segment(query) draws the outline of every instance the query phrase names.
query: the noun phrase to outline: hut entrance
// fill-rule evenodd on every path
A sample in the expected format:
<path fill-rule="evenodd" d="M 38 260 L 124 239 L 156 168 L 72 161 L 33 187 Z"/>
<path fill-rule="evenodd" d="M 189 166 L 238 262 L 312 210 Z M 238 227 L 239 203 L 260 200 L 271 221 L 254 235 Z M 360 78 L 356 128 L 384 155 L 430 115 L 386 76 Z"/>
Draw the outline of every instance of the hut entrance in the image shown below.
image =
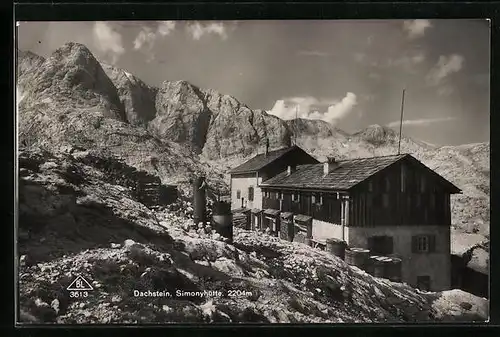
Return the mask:
<path fill-rule="evenodd" d="M 368 248 L 372 254 L 373 255 L 383 255 L 381 256 L 393 254 L 393 238 L 389 236 L 373 236 L 368 239 Z"/>

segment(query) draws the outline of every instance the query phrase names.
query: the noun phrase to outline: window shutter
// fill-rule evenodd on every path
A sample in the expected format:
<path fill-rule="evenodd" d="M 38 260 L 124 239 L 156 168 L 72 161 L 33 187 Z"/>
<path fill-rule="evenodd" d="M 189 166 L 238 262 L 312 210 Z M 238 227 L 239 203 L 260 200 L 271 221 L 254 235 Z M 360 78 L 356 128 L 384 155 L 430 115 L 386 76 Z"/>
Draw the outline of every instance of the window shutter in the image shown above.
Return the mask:
<path fill-rule="evenodd" d="M 236 197 L 238 199 L 242 198 L 241 197 L 241 191 L 239 190 L 237 190 Z"/>
<path fill-rule="evenodd" d="M 436 250 L 436 239 L 435 235 L 430 235 L 428 236 L 429 240 L 429 253 L 434 253 Z"/>
<path fill-rule="evenodd" d="M 251 201 L 253 201 L 254 198 L 253 187 L 249 187 L 248 190 L 248 199 Z"/>
<path fill-rule="evenodd" d="M 412 253 L 417 253 L 418 251 L 418 237 L 416 236 L 412 236 Z"/>

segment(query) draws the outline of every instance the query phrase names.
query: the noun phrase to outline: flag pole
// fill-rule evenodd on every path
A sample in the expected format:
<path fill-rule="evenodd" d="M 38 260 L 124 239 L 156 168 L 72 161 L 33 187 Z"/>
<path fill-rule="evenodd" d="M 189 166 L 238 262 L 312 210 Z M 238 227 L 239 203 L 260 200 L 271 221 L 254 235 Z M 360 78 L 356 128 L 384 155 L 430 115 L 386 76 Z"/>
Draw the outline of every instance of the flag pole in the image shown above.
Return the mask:
<path fill-rule="evenodd" d="M 401 112 L 400 119 L 400 127 L 399 134 L 398 151 L 398 156 L 400 153 L 401 146 L 402 128 L 403 121 L 404 103 L 405 93 L 405 89 L 403 89 L 402 94 Z"/>
<path fill-rule="evenodd" d="M 299 107 L 297 104 L 295 107 L 295 134 L 293 138 L 294 138 L 294 144 L 292 145 L 297 145 L 297 131 L 298 127 L 297 126 L 299 113 L 298 114 Z"/>

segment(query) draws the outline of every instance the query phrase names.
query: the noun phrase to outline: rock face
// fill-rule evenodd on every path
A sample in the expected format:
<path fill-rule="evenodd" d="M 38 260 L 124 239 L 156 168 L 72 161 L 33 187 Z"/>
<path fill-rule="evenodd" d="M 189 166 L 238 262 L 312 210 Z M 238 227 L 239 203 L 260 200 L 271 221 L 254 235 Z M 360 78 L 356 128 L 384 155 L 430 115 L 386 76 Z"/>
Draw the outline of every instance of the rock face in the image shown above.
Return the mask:
<path fill-rule="evenodd" d="M 291 135 L 283 121 L 260 110 L 252 110 L 231 96 L 221 94 L 213 90 L 203 90 L 185 81 L 176 82 L 164 82 L 156 95 L 156 118 L 148 125 L 154 134 L 160 138 L 186 144 L 198 153 L 202 152 L 207 157 L 212 159 L 219 158 L 241 153 L 249 155 L 258 147 L 262 145 L 262 140 L 269 136 L 270 145 L 276 147 L 287 146 Z"/>
<path fill-rule="evenodd" d="M 376 124 L 370 126 L 357 133 L 353 135 L 358 138 L 374 145 L 382 145 L 388 143 L 397 143 L 398 139 L 398 135 L 395 131 L 390 128 L 386 127 Z"/>
<path fill-rule="evenodd" d="M 45 61 L 44 58 L 29 51 L 18 50 L 18 54 L 17 75 L 18 79 L 22 79 L 25 74 L 33 71 L 40 67 Z"/>
<path fill-rule="evenodd" d="M 29 77 L 29 81 L 25 82 L 22 89 L 26 96 L 31 101 L 46 97 L 53 99 L 57 97 L 61 99 L 72 99 L 82 105 L 99 107 L 104 116 L 123 121 L 125 120 L 125 113 L 115 87 L 98 62 L 92 54 L 84 45 L 76 43 L 67 43 L 55 51 L 44 63 L 33 69 L 33 73 Z"/>
<path fill-rule="evenodd" d="M 299 119 L 287 120 L 286 122 L 287 126 L 292 134 L 292 137 L 296 136 L 301 137 L 306 136 L 325 137 L 329 137 L 334 136 L 338 134 L 344 136 L 348 136 L 347 133 L 335 127 L 331 124 L 327 122 L 320 120 L 314 120 L 298 118 Z"/>
<path fill-rule="evenodd" d="M 188 145 L 198 152 L 203 148 L 211 114 L 205 103 L 204 94 L 196 87 L 185 81 L 178 81 L 176 82 L 164 82 L 158 92 L 156 102 L 156 116 L 149 126 L 149 127 L 158 138 L 170 140 Z"/>
<path fill-rule="evenodd" d="M 133 125 L 137 125 L 146 126 L 148 122 L 154 119 L 156 114 L 155 99 L 157 89 L 149 86 L 139 79 L 126 71 L 107 64 L 101 64 L 106 74 L 110 78 L 117 90 L 120 100 L 124 107 L 127 122 Z"/>

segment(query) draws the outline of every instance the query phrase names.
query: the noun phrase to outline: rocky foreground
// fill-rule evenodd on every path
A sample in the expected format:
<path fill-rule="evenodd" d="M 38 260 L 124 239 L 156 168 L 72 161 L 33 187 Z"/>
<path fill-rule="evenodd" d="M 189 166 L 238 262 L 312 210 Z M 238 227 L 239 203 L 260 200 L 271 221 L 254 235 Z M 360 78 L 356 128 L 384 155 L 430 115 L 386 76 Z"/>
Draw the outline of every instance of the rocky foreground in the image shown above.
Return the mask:
<path fill-rule="evenodd" d="M 191 208 L 188 202 L 182 200 L 168 208 L 152 210 L 135 200 L 129 188 L 112 181 L 102 168 L 96 167 L 87 159 L 93 155 L 88 151 L 51 153 L 39 150 L 20 152 L 19 217 L 19 282 L 20 320 L 24 322 L 85 323 L 246 322 L 313 322 L 317 323 L 366 322 L 409 322 L 455 320 L 487 320 L 488 301 L 461 292 L 423 293 L 408 286 L 373 277 L 329 254 L 302 244 L 285 242 L 265 234 L 235 229 L 234 244 L 229 244 L 206 224 L 194 224 L 190 217 Z M 87 297 L 72 298 L 66 288 L 79 273 L 93 286 Z M 149 292 L 171 292 L 171 297 L 143 297 L 134 295 Z M 205 291 L 214 296 L 200 296 Z"/>

